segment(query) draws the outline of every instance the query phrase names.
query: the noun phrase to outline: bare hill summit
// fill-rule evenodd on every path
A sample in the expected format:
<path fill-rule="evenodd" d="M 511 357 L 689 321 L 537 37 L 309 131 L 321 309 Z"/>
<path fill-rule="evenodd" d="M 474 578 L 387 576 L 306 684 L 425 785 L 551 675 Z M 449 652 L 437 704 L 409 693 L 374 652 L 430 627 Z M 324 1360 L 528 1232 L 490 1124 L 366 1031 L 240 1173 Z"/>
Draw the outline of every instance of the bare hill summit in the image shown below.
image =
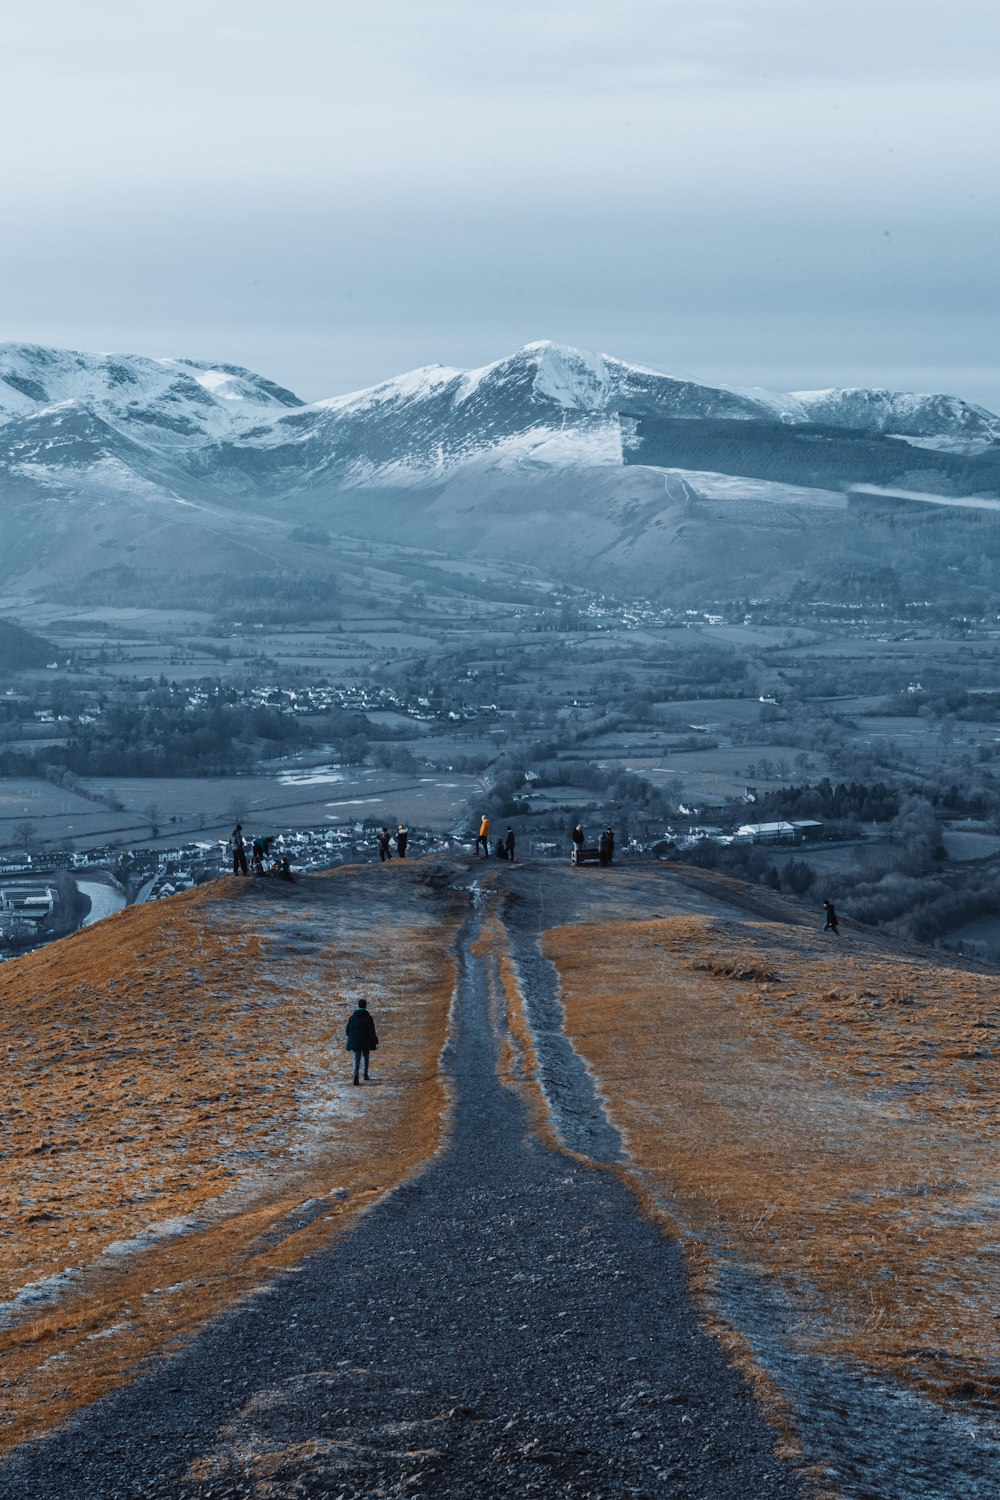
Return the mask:
<path fill-rule="evenodd" d="M 596 1494 L 956 1496 L 993 1494 L 999 1423 L 992 1263 L 998 1010 L 995 975 L 845 924 L 838 942 L 800 907 L 729 879 L 656 865 L 592 869 L 428 861 L 343 869 L 291 885 L 231 880 L 120 916 L 0 970 L 7 1092 L 0 1184 L 8 1233 L 0 1243 L 7 1405 L 0 1497 L 435 1494 Z M 368 1088 L 351 1086 L 343 1023 L 364 994 L 382 1037 Z"/>

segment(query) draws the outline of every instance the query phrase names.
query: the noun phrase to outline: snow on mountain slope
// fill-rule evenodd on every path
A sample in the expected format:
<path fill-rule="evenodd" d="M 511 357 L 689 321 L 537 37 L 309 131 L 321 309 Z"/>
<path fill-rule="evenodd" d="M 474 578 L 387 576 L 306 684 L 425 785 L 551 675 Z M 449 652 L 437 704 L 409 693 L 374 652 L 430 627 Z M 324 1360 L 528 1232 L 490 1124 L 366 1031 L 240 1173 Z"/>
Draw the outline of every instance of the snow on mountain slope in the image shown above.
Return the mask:
<path fill-rule="evenodd" d="M 909 438 L 932 439 L 954 439 L 958 444 L 974 440 L 1000 441 L 1000 418 L 984 408 L 945 394 L 902 393 L 879 389 L 845 388 L 794 393 L 794 400 L 799 403 L 806 421 L 814 422 Z"/>
<path fill-rule="evenodd" d="M 107 487 L 113 474 L 124 491 L 130 476 L 181 497 L 271 511 L 296 499 L 325 506 L 350 489 L 420 490 L 440 485 L 455 473 L 623 467 L 627 464 L 720 470 L 712 430 L 742 434 L 747 465 L 729 471 L 776 481 L 774 424 L 786 430 L 810 423 L 854 429 L 880 443 L 890 433 L 942 453 L 989 449 L 1000 437 L 1000 418 L 953 397 L 858 390 L 813 391 L 791 395 L 697 383 L 615 358 L 542 340 L 476 370 L 428 366 L 352 393 L 307 405 L 282 387 L 238 366 L 187 360 L 79 353 L 24 344 L 0 344 L 0 478 L 23 480 L 43 494 L 48 473 L 53 489 Z M 886 484 L 921 462 L 915 447 L 913 463 L 881 452 L 871 473 L 863 468 L 851 478 Z M 689 459 L 675 456 L 692 431 L 705 431 L 704 452 Z M 956 472 L 956 492 L 976 492 L 980 479 Z M 836 489 L 842 476 L 833 473 L 807 481 Z M 996 476 L 985 475 L 984 486 L 992 493 Z"/>
<path fill-rule="evenodd" d="M 213 458 L 223 467 L 233 463 L 245 474 L 255 465 L 258 482 L 283 487 L 298 481 L 310 488 L 336 480 L 345 485 L 422 485 L 466 464 L 573 463 L 622 464 L 623 436 L 632 418 L 642 414 L 693 419 L 772 420 L 802 417 L 791 398 L 700 385 L 612 358 L 546 342 L 529 344 L 513 355 L 470 372 L 436 365 L 423 368 L 372 387 L 298 409 L 247 429 L 238 439 L 242 454 L 230 443 Z"/>
<path fill-rule="evenodd" d="M 217 366 L 190 360 L 151 359 L 132 355 L 100 355 L 10 343 L 0 345 L 0 424 L 70 402 L 92 410 L 113 428 L 155 447 L 173 447 L 219 439 L 261 419 L 302 404 L 295 395 L 251 372 L 232 365 Z"/>

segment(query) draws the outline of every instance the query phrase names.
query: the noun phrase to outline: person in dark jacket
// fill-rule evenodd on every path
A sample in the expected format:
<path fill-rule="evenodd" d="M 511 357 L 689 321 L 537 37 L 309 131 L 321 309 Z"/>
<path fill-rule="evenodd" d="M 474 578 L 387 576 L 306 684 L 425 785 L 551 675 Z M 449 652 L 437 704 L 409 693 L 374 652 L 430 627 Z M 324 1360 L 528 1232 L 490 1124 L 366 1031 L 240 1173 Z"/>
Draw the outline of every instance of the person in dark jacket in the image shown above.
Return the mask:
<path fill-rule="evenodd" d="M 248 875 L 249 872 L 245 848 L 245 841 L 240 823 L 236 823 L 229 840 L 232 857 L 234 875 Z"/>
<path fill-rule="evenodd" d="M 361 999 L 346 1025 L 347 1049 L 354 1054 L 354 1064 L 353 1085 L 359 1085 L 359 1074 L 363 1064 L 363 1076 L 366 1082 L 369 1078 L 369 1056 L 371 1051 L 376 1050 L 379 1044 L 374 1022 L 367 1009 L 367 1000 Z"/>
<path fill-rule="evenodd" d="M 599 836 L 599 863 L 603 868 L 612 864 L 614 848 L 614 836 L 611 828 L 606 828 Z"/>
<path fill-rule="evenodd" d="M 511 862 L 515 861 L 515 845 L 516 843 L 514 830 L 509 825 L 506 831 L 505 846 L 507 860 Z"/>
<path fill-rule="evenodd" d="M 391 860 L 392 855 L 391 850 L 391 835 L 388 827 L 383 827 L 380 832 L 378 838 L 378 847 L 380 858 L 380 862 L 385 862 Z"/>
<path fill-rule="evenodd" d="M 577 854 L 584 847 L 585 841 L 585 837 L 582 825 L 579 823 L 573 828 L 571 836 L 574 847 Z"/>
<path fill-rule="evenodd" d="M 408 831 L 405 825 L 399 823 L 396 835 L 396 846 L 399 858 L 405 858 L 408 841 Z"/>
<path fill-rule="evenodd" d="M 833 903 L 828 899 L 823 902 L 825 917 L 824 931 L 829 930 L 833 932 L 835 936 L 839 936 L 839 931 L 838 918 Z"/>

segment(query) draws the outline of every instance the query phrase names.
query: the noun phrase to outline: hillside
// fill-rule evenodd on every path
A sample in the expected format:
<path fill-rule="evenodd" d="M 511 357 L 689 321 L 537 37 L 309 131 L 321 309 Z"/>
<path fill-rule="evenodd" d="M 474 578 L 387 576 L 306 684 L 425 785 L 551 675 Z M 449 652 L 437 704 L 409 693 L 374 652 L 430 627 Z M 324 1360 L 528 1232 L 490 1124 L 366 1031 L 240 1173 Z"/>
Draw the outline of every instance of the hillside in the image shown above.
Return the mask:
<path fill-rule="evenodd" d="M 10 621 L 0 621 L 0 670 L 10 672 L 43 666 L 51 660 L 55 649 L 50 642 Z"/>
<path fill-rule="evenodd" d="M 118 1462 L 123 1495 L 298 1494 L 302 1483 L 402 1495 L 411 1471 L 450 1494 L 472 1495 L 490 1464 L 496 1494 L 524 1494 L 541 1451 L 559 1493 L 589 1493 L 584 1477 L 615 1453 L 612 1495 L 671 1479 L 689 1494 L 949 1495 L 989 1494 L 1000 1432 L 993 1305 L 996 975 L 845 923 L 838 945 L 803 908 L 721 877 L 651 865 L 580 871 L 550 864 L 487 868 L 461 861 L 347 868 L 291 886 L 229 881 L 121 915 L 0 971 L 9 1103 L 0 1184 L 8 1227 L 2 1259 L 8 1444 L 45 1431 L 104 1391 L 122 1392 L 76 1427 L 0 1465 L 0 1494 L 61 1493 L 64 1464 L 91 1476 L 79 1495 L 101 1495 L 103 1464 Z M 368 1090 L 351 1088 L 342 1024 L 359 993 L 369 996 L 382 1039 Z M 324 1393 L 361 1341 L 364 1380 L 345 1403 Z M 160 1452 L 154 1478 L 116 1447 L 128 1432 Z M 223 1360 L 224 1388 L 197 1372 Z M 720 1346 L 737 1375 L 714 1369 Z"/>
<path fill-rule="evenodd" d="M 691 584 L 717 591 L 775 587 L 777 580 L 865 561 L 893 566 L 905 555 L 918 588 L 947 536 L 968 560 L 995 553 L 1000 505 L 1000 418 L 953 396 L 852 389 L 784 394 L 700 384 L 601 355 L 541 341 L 476 371 L 429 366 L 367 390 L 309 404 L 273 382 L 234 365 L 0 345 L 0 510 L 5 538 L 0 579 L 41 594 L 112 577 L 117 567 L 161 579 L 328 570 L 332 559 L 302 540 L 303 529 L 404 542 L 460 555 L 533 563 L 546 554 L 554 574 L 660 593 Z M 874 492 L 909 496 L 907 549 Z"/>

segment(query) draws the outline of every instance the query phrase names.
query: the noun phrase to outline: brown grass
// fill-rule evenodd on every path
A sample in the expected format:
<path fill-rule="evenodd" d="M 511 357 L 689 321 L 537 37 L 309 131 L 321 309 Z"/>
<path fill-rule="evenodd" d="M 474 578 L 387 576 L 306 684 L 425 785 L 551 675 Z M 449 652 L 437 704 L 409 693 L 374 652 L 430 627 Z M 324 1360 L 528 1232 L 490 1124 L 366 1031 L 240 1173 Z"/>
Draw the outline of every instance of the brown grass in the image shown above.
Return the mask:
<path fill-rule="evenodd" d="M 423 1163 L 439 1144 L 445 1100 L 438 1067 L 453 990 L 449 921 L 396 881 L 373 890 L 352 910 L 350 871 L 279 892 L 269 882 L 223 883 L 157 905 L 129 909 L 64 943 L 0 967 L 0 1045 L 5 1055 L 6 1106 L 0 1118 L 0 1302 L 9 1303 L 25 1286 L 68 1272 L 73 1283 L 54 1303 L 15 1308 L 1 1337 L 4 1395 L 0 1447 L 38 1433 L 125 1379 L 153 1355 L 189 1337 L 206 1319 L 296 1262 Z M 372 1061 L 377 1087 L 353 1090 L 342 1031 L 360 994 L 368 995 L 384 1044 Z M 141 1240 L 147 1229 L 172 1220 L 188 1221 L 188 1232 Z M 124 1254 L 108 1247 L 139 1237 L 141 1243 Z"/>
<path fill-rule="evenodd" d="M 995 979 L 923 959 L 837 949 L 821 936 L 765 922 L 733 923 L 695 917 L 556 929 L 547 936 L 545 952 L 559 966 L 570 1035 L 599 1078 L 632 1157 L 659 1201 L 714 1264 L 734 1261 L 779 1282 L 801 1311 L 800 1347 L 887 1371 L 936 1398 L 998 1404 L 996 1321 L 996 1154 L 1000 1129 L 999 1011 Z"/>

